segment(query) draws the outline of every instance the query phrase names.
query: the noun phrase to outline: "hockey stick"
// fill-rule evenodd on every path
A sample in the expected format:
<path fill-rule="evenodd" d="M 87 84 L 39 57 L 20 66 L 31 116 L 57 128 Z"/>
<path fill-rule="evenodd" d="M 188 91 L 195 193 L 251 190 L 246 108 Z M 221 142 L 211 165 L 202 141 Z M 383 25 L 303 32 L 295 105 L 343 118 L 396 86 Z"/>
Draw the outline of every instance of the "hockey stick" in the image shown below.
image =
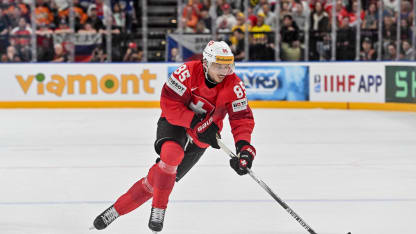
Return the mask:
<path fill-rule="evenodd" d="M 295 219 L 299 223 L 300 223 L 302 227 L 306 229 L 309 233 L 313 234 L 317 234 L 307 223 L 281 199 L 273 192 L 271 188 L 266 185 L 263 181 L 256 176 L 250 168 L 247 168 L 248 174 L 268 193 Z M 222 150 L 232 158 L 237 156 L 219 139 L 217 139 L 218 144 Z"/>

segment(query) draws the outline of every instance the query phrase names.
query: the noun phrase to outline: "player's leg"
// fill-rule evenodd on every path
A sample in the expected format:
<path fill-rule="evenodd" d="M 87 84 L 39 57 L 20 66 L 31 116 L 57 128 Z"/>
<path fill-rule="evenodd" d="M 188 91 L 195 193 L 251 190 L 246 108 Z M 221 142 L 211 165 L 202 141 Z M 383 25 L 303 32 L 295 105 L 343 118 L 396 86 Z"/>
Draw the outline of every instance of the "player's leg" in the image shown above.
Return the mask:
<path fill-rule="evenodd" d="M 184 149 L 187 139 L 185 128 L 172 125 L 165 119 L 161 118 L 158 123 L 157 139 L 155 143 L 155 150 L 160 155 L 160 159 L 158 161 L 157 166 L 152 174 L 153 190 L 153 197 L 151 215 L 149 221 L 149 228 L 154 231 L 160 231 L 163 227 L 164 214 L 167 207 L 169 196 L 174 186 L 178 166 L 181 162 L 184 156 Z M 166 133 L 168 130 L 170 133 Z"/>
<path fill-rule="evenodd" d="M 118 198 L 116 202 L 99 215 L 94 221 L 94 226 L 97 230 L 101 230 L 105 228 L 110 224 L 117 218 L 122 215 L 126 214 L 137 208 L 151 198 L 153 191 L 152 186 L 147 176 L 141 179 L 137 182 L 124 194 Z M 149 171 L 149 172 L 155 167 L 153 167 Z"/>
<path fill-rule="evenodd" d="M 151 216 L 149 222 L 149 228 L 154 231 L 162 231 L 163 225 L 164 217 L 168 202 L 169 196 L 174 186 L 175 180 L 178 181 L 196 164 L 205 151 L 205 149 L 200 148 L 193 144 L 188 142 L 185 146 L 186 150 L 184 153 L 182 149 L 176 142 L 166 141 L 161 148 L 159 167 L 161 169 L 158 173 L 158 176 L 154 176 L 154 196 L 153 198 Z"/>
<path fill-rule="evenodd" d="M 99 215 L 94 221 L 94 227 L 99 230 L 104 229 L 119 216 L 126 214 L 137 208 L 150 199 L 153 195 L 153 179 L 155 174 L 158 174 L 159 168 L 158 163 L 155 163 L 149 171 L 146 177 L 142 178 L 131 187 L 126 193 L 119 197 L 115 203 Z M 169 124 L 164 118 L 160 118 L 158 122 L 157 134 L 157 138 L 155 142 L 155 148 L 157 153 L 160 154 L 164 142 L 171 140 L 173 140 L 183 147 L 186 142 L 186 133 L 184 128 Z"/>
<path fill-rule="evenodd" d="M 176 178 L 177 168 L 183 158 L 184 154 L 183 148 L 177 143 L 173 141 L 165 141 L 162 146 L 160 156 L 161 156 L 153 175 L 153 189 L 154 193 L 153 197 L 151 215 L 149 221 L 149 228 L 154 231 L 161 231 L 163 227 L 164 214 L 167 207 L 168 202 L 171 191 L 172 192 Z"/>

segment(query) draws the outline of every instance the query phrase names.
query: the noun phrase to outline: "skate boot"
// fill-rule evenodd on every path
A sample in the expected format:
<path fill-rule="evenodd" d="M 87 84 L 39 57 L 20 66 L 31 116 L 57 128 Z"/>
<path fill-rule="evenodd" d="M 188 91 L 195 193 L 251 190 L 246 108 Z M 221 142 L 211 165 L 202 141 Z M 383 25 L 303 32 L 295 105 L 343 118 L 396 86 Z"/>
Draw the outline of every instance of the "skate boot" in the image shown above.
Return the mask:
<path fill-rule="evenodd" d="M 100 230 L 104 229 L 110 224 L 117 218 L 119 217 L 119 215 L 117 211 L 115 209 L 113 205 L 108 208 L 95 219 L 93 224 L 94 224 L 95 229 Z"/>
<path fill-rule="evenodd" d="M 163 226 L 165 211 L 167 210 L 163 209 L 152 207 L 151 211 L 151 215 L 150 217 L 148 226 L 154 233 L 159 232 L 162 230 Z"/>

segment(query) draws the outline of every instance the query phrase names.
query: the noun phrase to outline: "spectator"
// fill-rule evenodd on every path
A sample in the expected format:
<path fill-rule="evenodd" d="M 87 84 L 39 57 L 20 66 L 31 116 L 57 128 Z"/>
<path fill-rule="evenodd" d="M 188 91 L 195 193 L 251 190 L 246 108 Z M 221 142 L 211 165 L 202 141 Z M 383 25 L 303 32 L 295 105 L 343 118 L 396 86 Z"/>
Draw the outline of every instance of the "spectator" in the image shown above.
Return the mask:
<path fill-rule="evenodd" d="M 373 30 L 377 29 L 378 25 L 377 26 L 378 18 L 378 14 L 376 4 L 373 2 L 371 2 L 368 8 L 365 12 L 365 16 L 362 24 L 362 28 L 365 29 L 369 29 Z"/>
<path fill-rule="evenodd" d="M 347 10 L 343 1 L 341 0 L 336 0 L 336 4 L 335 9 L 336 7 L 336 14 L 337 24 L 338 26 L 341 25 L 344 18 L 349 16 L 349 12 Z M 325 9 L 329 16 L 329 18 L 332 18 L 332 4 L 331 6 Z"/>
<path fill-rule="evenodd" d="M 123 58 L 123 61 L 128 62 L 138 62 L 142 60 L 142 53 L 138 48 L 137 44 L 134 42 L 130 42 L 128 46 L 128 48 Z"/>
<path fill-rule="evenodd" d="M 119 0 L 118 3 L 118 4 L 120 7 L 120 11 L 124 13 L 125 15 L 125 21 L 124 28 L 123 30 L 127 32 L 131 32 L 132 28 L 133 21 L 137 20 L 136 19 L 136 17 L 134 9 L 134 1 L 132 0 Z"/>
<path fill-rule="evenodd" d="M 266 34 L 262 37 L 252 38 L 252 42 L 249 49 L 249 53 L 250 61 L 273 61 L 275 60 L 274 55 L 274 48 L 272 44 L 267 43 L 268 39 Z"/>
<path fill-rule="evenodd" d="M 355 33 L 354 29 L 349 26 L 349 17 L 345 16 L 343 20 L 338 31 L 337 30 L 336 48 L 336 52 L 337 60 L 354 60 L 355 56 Z"/>
<path fill-rule="evenodd" d="M 401 31 L 400 30 L 401 35 L 400 39 L 403 40 L 412 40 L 412 34 L 413 36 L 412 30 L 409 25 L 408 20 L 404 19 L 401 19 L 400 23 Z"/>
<path fill-rule="evenodd" d="M 27 20 L 29 20 L 30 16 L 29 6 L 26 4 L 21 0 L 16 0 L 13 2 L 9 2 L 7 5 L 7 9 L 5 8 L 6 11 L 10 11 L 11 12 L 15 11 L 16 8 L 18 8 L 18 10 L 20 13 L 19 17 L 23 17 Z"/>
<path fill-rule="evenodd" d="M 272 12 L 270 10 L 270 5 L 267 3 L 262 5 L 262 9 L 259 12 L 264 14 L 265 16 L 265 24 L 271 26 L 271 28 L 276 28 L 277 19 L 276 15 Z"/>
<path fill-rule="evenodd" d="M 53 15 L 48 6 L 45 2 L 44 4 L 44 0 L 36 0 L 36 7 L 35 11 L 36 19 L 36 24 L 43 24 L 50 25 L 52 22 L 53 24 L 54 19 Z"/>
<path fill-rule="evenodd" d="M 257 25 L 257 17 L 253 12 L 253 7 L 251 6 L 250 5 L 247 11 L 248 11 L 248 19 L 251 24 L 252 27 Z"/>
<path fill-rule="evenodd" d="M 101 31 L 99 30 L 105 29 L 103 22 L 98 16 L 97 12 L 97 8 L 95 4 L 91 4 L 88 9 L 87 14 L 88 12 L 88 18 L 86 23 L 88 23 L 97 31 Z"/>
<path fill-rule="evenodd" d="M 388 60 L 393 61 L 391 60 L 396 60 L 397 54 L 396 46 L 395 43 L 391 43 L 389 44 L 388 44 L 387 48 L 387 52 L 384 57 L 384 60 Z"/>
<path fill-rule="evenodd" d="M 400 56 L 401 60 L 412 60 L 413 58 L 412 59 L 413 50 L 409 42 L 410 41 L 405 40 L 403 41 L 402 42 L 402 52 Z"/>
<path fill-rule="evenodd" d="M 268 0 L 259 0 L 256 6 L 254 7 L 253 12 L 256 16 L 257 15 L 262 12 L 265 13 L 262 11 L 263 5 L 268 4 Z"/>
<path fill-rule="evenodd" d="M 84 11 L 79 2 L 79 0 L 73 0 L 74 2 L 74 9 L 73 7 L 75 22 L 75 30 L 77 31 L 82 28 L 83 28 L 83 25 L 87 22 L 88 16 Z M 58 14 L 61 19 L 64 19 L 69 20 L 69 13 L 70 15 L 69 7 L 67 7 L 67 8 L 60 11 L 59 12 Z"/>
<path fill-rule="evenodd" d="M 212 19 L 209 14 L 209 11 L 206 9 L 204 8 L 200 10 L 200 21 L 203 21 L 207 29 L 210 30 L 212 29 L 211 25 L 212 23 Z"/>
<path fill-rule="evenodd" d="M 7 51 L 5 50 L 9 44 L 9 40 L 8 36 L 9 32 L 9 26 L 10 24 L 7 17 L 4 13 L 2 8 L 0 8 L 0 54 L 1 54 Z"/>
<path fill-rule="evenodd" d="M 1 54 L 1 58 L 0 62 L 2 63 L 6 63 L 9 62 L 8 59 L 7 54 Z"/>
<path fill-rule="evenodd" d="M 264 24 L 264 20 L 265 16 L 263 13 L 259 13 L 257 19 L 257 25 L 251 28 L 250 31 L 250 32 L 254 33 L 252 35 L 255 39 L 262 38 L 266 36 L 264 33 L 271 32 L 271 29 L 269 25 Z"/>
<path fill-rule="evenodd" d="M 57 28 L 61 19 L 59 15 L 59 11 L 60 9 L 56 2 L 57 1 L 51 1 L 49 5 L 49 9 L 52 15 L 54 20 L 52 24 L 51 23 L 52 27 L 50 28 Z"/>
<path fill-rule="evenodd" d="M 20 59 L 18 55 L 15 47 L 11 45 L 8 47 L 7 48 L 7 61 L 10 62 L 15 62 L 20 61 Z"/>
<path fill-rule="evenodd" d="M 19 21 L 22 16 L 20 8 L 16 7 L 12 10 L 4 12 L 6 13 L 7 20 L 8 18 L 9 26 L 10 28 L 14 28 L 18 26 L 19 25 Z"/>
<path fill-rule="evenodd" d="M 352 4 L 352 10 L 350 14 L 349 13 L 350 26 L 352 26 L 356 25 L 359 21 L 357 21 L 357 14 L 356 16 L 358 9 L 358 2 L 356 1 L 355 0 Z M 365 13 L 362 9 L 360 12 L 360 19 L 363 20 L 365 16 Z"/>
<path fill-rule="evenodd" d="M 282 60 L 287 61 L 298 61 L 301 59 L 302 55 L 302 51 L 300 47 L 299 34 L 299 29 L 296 23 L 293 19 L 291 15 L 286 15 L 283 17 L 283 21 L 281 31 L 280 31 L 282 39 L 282 49 L 281 56 Z"/>
<path fill-rule="evenodd" d="M 38 28 L 36 32 L 37 36 L 37 57 L 38 61 L 51 61 L 53 58 L 53 50 L 50 49 L 53 48 L 54 44 L 53 43 L 53 32 L 45 23 L 38 25 Z"/>
<path fill-rule="evenodd" d="M 303 50 L 301 49 L 299 40 L 296 40 L 289 44 L 290 43 L 283 42 L 282 44 L 281 59 L 284 61 L 298 61 L 303 60 Z"/>
<path fill-rule="evenodd" d="M 227 3 L 223 5 L 222 6 L 223 15 L 217 18 L 216 23 L 217 28 L 220 29 L 221 32 L 231 32 L 232 27 L 236 25 L 237 23 L 237 21 L 233 14 L 231 12 L 231 8 L 229 4 Z"/>
<path fill-rule="evenodd" d="M 248 30 L 252 27 L 251 26 L 249 23 L 245 23 L 245 17 L 244 13 L 240 12 L 239 11 L 236 15 L 236 19 L 237 23 L 233 26 L 231 31 L 233 32 L 238 28 L 240 28 L 244 33 L 247 28 Z"/>
<path fill-rule="evenodd" d="M 282 27 L 280 33 L 281 33 L 282 41 L 291 45 L 294 41 L 298 41 L 299 39 L 299 29 L 296 23 L 293 19 L 291 15 L 285 15 L 283 19 Z"/>
<path fill-rule="evenodd" d="M 281 23 L 283 21 L 283 17 L 286 15 L 291 15 L 292 13 L 290 8 L 288 7 L 290 6 L 288 2 L 284 1 L 281 2 L 280 16 L 279 19 Z"/>
<path fill-rule="evenodd" d="M 377 55 L 375 49 L 372 48 L 372 42 L 370 38 L 366 37 L 365 37 L 362 43 L 362 50 L 360 53 L 360 60 L 363 61 L 373 61 L 377 59 Z"/>
<path fill-rule="evenodd" d="M 227 0 L 214 0 L 212 1 L 216 1 L 216 7 L 215 11 L 217 16 L 219 16 L 223 15 L 223 5 L 225 4 L 229 4 L 225 1 Z"/>
<path fill-rule="evenodd" d="M 185 28 L 185 32 L 195 32 L 196 26 L 198 22 L 198 17 L 199 11 L 196 4 L 194 4 L 192 0 L 189 0 L 188 3 L 183 10 L 182 19 L 182 24 Z"/>
<path fill-rule="evenodd" d="M 233 32 L 233 34 L 230 38 L 231 43 L 233 46 L 237 45 L 238 41 L 238 40 L 235 36 L 234 32 L 236 31 L 234 30 L 240 29 L 243 33 L 247 30 L 250 30 L 251 26 L 249 25 L 251 24 L 245 23 L 245 17 L 243 13 L 242 12 L 238 12 L 236 15 L 237 23 L 238 24 L 234 25 L 231 31 Z"/>
<path fill-rule="evenodd" d="M 322 41 L 318 41 L 316 44 L 319 57 L 318 57 L 320 61 L 327 61 L 331 59 L 332 45 L 330 35 L 326 33 L 326 34 L 323 35 Z"/>
<path fill-rule="evenodd" d="M 104 52 L 102 48 L 98 47 L 96 47 L 92 53 L 92 56 L 90 62 L 101 62 L 101 63 L 106 61 L 107 60 L 107 56 Z"/>
<path fill-rule="evenodd" d="M 210 33 L 210 30 L 206 28 L 204 21 L 200 20 L 200 22 L 199 20 L 196 26 L 196 30 L 195 33 L 200 34 L 205 34 Z"/>
<path fill-rule="evenodd" d="M 171 49 L 170 54 L 171 59 L 169 60 L 172 62 L 181 62 L 183 61 L 180 55 L 178 48 L 175 47 Z"/>
<path fill-rule="evenodd" d="M 387 47 L 389 43 L 396 40 L 396 34 L 397 36 L 396 30 L 397 32 L 397 27 L 395 23 L 394 25 L 394 20 L 392 16 L 388 15 L 385 15 L 384 18 L 384 22 L 382 30 L 383 37 L 384 43 L 383 43 L 385 48 Z"/>
<path fill-rule="evenodd" d="M 412 4 L 407 0 L 402 0 L 401 5 L 401 17 L 402 21 L 404 19 L 408 21 L 409 22 L 411 22 L 414 16 L 413 15 L 412 8 Z"/>
<path fill-rule="evenodd" d="M 314 6 L 314 8 L 310 16 L 310 39 L 309 52 L 310 50 L 309 58 L 312 60 L 316 60 L 321 59 L 320 57 L 320 53 L 318 53 L 318 43 L 323 43 L 324 37 L 330 30 L 329 23 L 329 19 L 328 15 L 324 10 L 321 2 L 317 1 Z"/>
<path fill-rule="evenodd" d="M 30 43 L 30 36 L 32 33 L 32 29 L 27 25 L 26 20 L 26 19 L 22 17 L 19 19 L 19 23 L 18 26 L 11 30 L 10 34 L 12 37 L 13 43 L 17 48 L 21 48 L 28 47 Z"/>
<path fill-rule="evenodd" d="M 107 25 L 106 19 L 112 19 L 112 12 L 110 7 L 105 4 L 104 5 L 104 0 L 95 0 L 96 10 L 97 8 L 97 14 L 99 18 L 103 21 L 104 25 Z M 90 7 L 92 5 L 91 3 Z M 110 23 L 112 22 L 110 21 L 109 21 Z"/>
<path fill-rule="evenodd" d="M 54 46 L 54 57 L 52 61 L 53 62 L 67 62 L 68 60 L 68 56 L 64 49 L 62 45 L 58 43 L 57 42 Z"/>
<path fill-rule="evenodd" d="M 72 29 L 70 29 L 68 24 L 66 20 L 65 19 L 61 19 L 58 24 L 58 25 L 55 30 L 54 32 L 57 33 L 68 33 L 72 32 Z"/>
<path fill-rule="evenodd" d="M 397 13 L 399 10 L 399 4 L 398 0 L 383 0 L 383 2 L 384 10 L 390 15 L 395 17 Z"/>
<path fill-rule="evenodd" d="M 245 57 L 245 35 L 242 29 L 241 28 L 237 28 L 233 31 L 233 35 L 236 40 L 236 43 L 231 45 L 232 50 L 234 54 L 235 61 L 242 61 Z"/>
<path fill-rule="evenodd" d="M 97 32 L 97 30 L 93 27 L 91 23 L 88 22 L 84 24 L 82 29 L 79 30 L 78 33 L 83 34 L 96 34 Z"/>
<path fill-rule="evenodd" d="M 302 31 L 306 29 L 305 27 L 306 25 L 306 20 L 308 16 L 308 10 L 304 8 L 304 5 L 302 4 L 296 4 L 293 9 L 292 15 L 293 19 L 296 23 L 300 30 L 302 30 Z"/>
<path fill-rule="evenodd" d="M 124 30 L 126 26 L 126 13 L 123 11 L 122 11 L 120 6 L 119 3 L 116 2 L 113 6 L 113 12 L 114 26 L 118 28 L 120 31 L 124 31 Z"/>

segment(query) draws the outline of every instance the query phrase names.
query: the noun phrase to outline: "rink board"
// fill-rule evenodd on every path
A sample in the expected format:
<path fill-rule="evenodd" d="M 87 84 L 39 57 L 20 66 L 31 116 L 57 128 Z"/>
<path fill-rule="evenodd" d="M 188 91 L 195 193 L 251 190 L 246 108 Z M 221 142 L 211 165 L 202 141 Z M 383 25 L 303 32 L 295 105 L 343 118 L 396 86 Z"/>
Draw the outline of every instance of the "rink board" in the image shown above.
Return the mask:
<path fill-rule="evenodd" d="M 368 63 L 356 62 L 342 62 L 324 63 L 236 63 L 236 74 L 245 82 L 246 92 L 252 108 L 310 108 L 343 109 L 393 110 L 416 111 L 416 67 L 414 63 L 398 62 L 372 62 Z M 0 69 L 2 76 L 0 83 L 0 108 L 158 108 L 161 91 L 167 77 L 181 64 L 173 63 L 82 64 L 78 63 L 46 64 L 40 64 L 0 64 Z"/>

